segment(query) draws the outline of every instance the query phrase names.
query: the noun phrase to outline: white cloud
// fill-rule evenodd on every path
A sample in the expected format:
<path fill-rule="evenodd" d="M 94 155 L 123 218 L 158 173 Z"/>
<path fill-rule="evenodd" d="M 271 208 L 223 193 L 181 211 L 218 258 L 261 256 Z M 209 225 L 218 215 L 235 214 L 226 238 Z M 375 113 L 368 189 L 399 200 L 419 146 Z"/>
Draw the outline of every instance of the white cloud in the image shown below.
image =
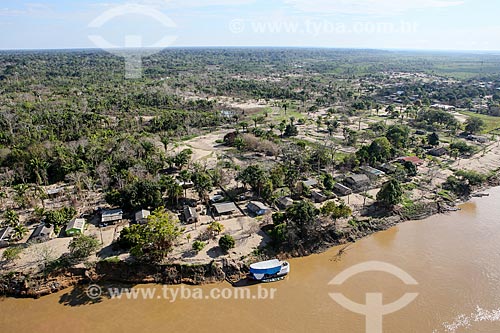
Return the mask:
<path fill-rule="evenodd" d="M 301 11 L 308 12 L 313 12 L 329 14 L 348 14 L 371 15 L 392 15 L 416 9 L 437 8 L 456 6 L 463 4 L 465 1 L 435 0 L 282 0 L 287 4 L 292 6 Z"/>
<path fill-rule="evenodd" d="M 51 9 L 50 7 L 44 4 L 38 3 L 28 3 L 22 8 L 18 9 L 4 8 L 0 8 L 0 16 L 15 16 L 32 15 L 36 15 L 46 13 L 52 10 Z"/>
<path fill-rule="evenodd" d="M 257 0 L 138 0 L 134 1 L 132 0 L 131 3 L 137 3 L 142 5 L 158 7 L 159 8 L 191 8 L 198 7 L 221 6 L 236 6 L 254 3 Z"/>

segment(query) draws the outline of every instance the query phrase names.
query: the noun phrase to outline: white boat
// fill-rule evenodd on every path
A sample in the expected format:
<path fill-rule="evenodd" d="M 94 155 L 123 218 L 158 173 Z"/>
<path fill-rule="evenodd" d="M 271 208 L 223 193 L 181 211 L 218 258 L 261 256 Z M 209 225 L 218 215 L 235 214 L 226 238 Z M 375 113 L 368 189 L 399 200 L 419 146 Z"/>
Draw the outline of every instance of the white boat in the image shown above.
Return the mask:
<path fill-rule="evenodd" d="M 290 271 L 290 264 L 286 261 L 281 261 L 277 259 L 266 261 L 255 263 L 250 266 L 250 278 L 251 278 L 257 281 L 266 282 L 272 282 L 280 280 L 284 278 Z"/>

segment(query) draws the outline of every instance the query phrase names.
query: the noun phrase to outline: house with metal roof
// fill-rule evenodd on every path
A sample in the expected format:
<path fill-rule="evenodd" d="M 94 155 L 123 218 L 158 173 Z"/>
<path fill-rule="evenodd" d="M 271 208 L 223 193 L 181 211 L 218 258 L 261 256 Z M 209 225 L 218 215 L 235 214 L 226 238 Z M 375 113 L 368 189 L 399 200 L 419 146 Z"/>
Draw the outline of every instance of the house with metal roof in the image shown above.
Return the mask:
<path fill-rule="evenodd" d="M 334 191 L 340 194 L 341 195 L 346 196 L 344 195 L 349 195 L 353 193 L 352 189 L 340 183 L 336 183 L 334 186 Z"/>
<path fill-rule="evenodd" d="M 229 202 L 227 203 L 221 203 L 213 204 L 213 212 L 218 215 L 228 215 L 232 214 L 236 211 L 239 210 L 233 202 Z"/>
<path fill-rule="evenodd" d="M 447 154 L 448 154 L 448 150 L 446 148 L 442 147 L 436 147 L 438 148 L 434 148 L 428 151 L 427 154 L 436 157 L 441 157 Z"/>
<path fill-rule="evenodd" d="M 385 172 L 375 168 L 368 166 L 363 166 L 359 168 L 361 169 L 360 170 L 364 172 L 369 178 L 374 179 L 385 176 L 386 174 Z"/>
<path fill-rule="evenodd" d="M 318 185 L 318 181 L 314 179 L 309 179 L 305 181 L 303 181 L 303 184 L 308 187 L 316 187 Z"/>
<path fill-rule="evenodd" d="M 0 248 L 7 247 L 9 246 L 10 238 L 14 230 L 12 227 L 7 227 L 3 229 L 0 229 Z"/>
<path fill-rule="evenodd" d="M 314 199 L 315 203 L 322 203 L 329 199 L 328 198 L 323 192 L 316 190 L 315 191 L 311 191 L 312 198 Z"/>
<path fill-rule="evenodd" d="M 71 237 L 78 235 L 83 234 L 86 222 L 86 219 L 77 218 L 70 221 L 65 230 L 66 235 L 70 237 Z"/>
<path fill-rule="evenodd" d="M 196 223 L 198 222 L 198 214 L 195 208 L 185 205 L 183 209 L 183 214 L 185 222 L 189 224 Z"/>
<path fill-rule="evenodd" d="M 346 182 L 348 186 L 352 189 L 359 190 L 367 189 L 371 184 L 371 182 L 369 178 L 366 174 L 355 174 L 346 178 L 345 182 Z"/>
<path fill-rule="evenodd" d="M 116 209 L 112 210 L 103 210 L 101 213 L 101 223 L 110 223 L 112 224 L 117 222 L 123 219 L 123 213 L 122 209 Z"/>
<path fill-rule="evenodd" d="M 266 214 L 271 211 L 271 209 L 261 202 L 256 201 L 252 201 L 247 204 L 247 208 L 248 210 L 256 215 L 261 216 Z"/>
<path fill-rule="evenodd" d="M 31 235 L 29 239 L 30 241 L 39 242 L 44 242 L 50 240 L 54 235 L 54 230 L 53 226 L 48 227 L 43 223 L 38 226 L 35 229 Z"/>
<path fill-rule="evenodd" d="M 291 206 L 293 206 L 294 202 L 290 197 L 282 197 L 277 200 L 277 204 L 280 209 L 286 209 Z"/>
<path fill-rule="evenodd" d="M 134 214 L 134 219 L 135 223 L 140 224 L 146 224 L 147 222 L 147 220 L 148 216 L 152 213 L 148 210 L 146 210 L 142 209 Z"/>

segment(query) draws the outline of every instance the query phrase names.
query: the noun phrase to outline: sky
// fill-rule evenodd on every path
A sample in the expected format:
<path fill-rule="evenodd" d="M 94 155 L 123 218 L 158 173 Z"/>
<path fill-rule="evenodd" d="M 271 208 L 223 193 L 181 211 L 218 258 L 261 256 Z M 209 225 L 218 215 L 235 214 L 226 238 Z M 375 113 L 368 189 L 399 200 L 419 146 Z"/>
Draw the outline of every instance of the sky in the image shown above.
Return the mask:
<path fill-rule="evenodd" d="M 138 0 L 132 1 L 110 0 L 99 1 L 91 0 L 50 0 L 44 1 L 0 0 L 0 49 L 42 49 L 152 47 L 217 46 L 269 46 L 398 49 L 447 50 L 500 50 L 500 1 L 496 0 Z"/>

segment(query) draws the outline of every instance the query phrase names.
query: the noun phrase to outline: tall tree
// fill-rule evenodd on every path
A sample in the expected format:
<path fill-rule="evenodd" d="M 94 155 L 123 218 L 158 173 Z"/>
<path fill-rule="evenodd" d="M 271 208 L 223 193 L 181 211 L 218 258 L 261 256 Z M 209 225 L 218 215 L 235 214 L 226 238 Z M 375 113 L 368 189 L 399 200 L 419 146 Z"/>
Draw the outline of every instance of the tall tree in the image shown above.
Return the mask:
<path fill-rule="evenodd" d="M 398 204 L 402 202 L 403 195 L 403 191 L 399 182 L 395 179 L 392 179 L 386 183 L 385 183 L 377 195 L 377 201 L 386 207 L 391 208 Z"/>

